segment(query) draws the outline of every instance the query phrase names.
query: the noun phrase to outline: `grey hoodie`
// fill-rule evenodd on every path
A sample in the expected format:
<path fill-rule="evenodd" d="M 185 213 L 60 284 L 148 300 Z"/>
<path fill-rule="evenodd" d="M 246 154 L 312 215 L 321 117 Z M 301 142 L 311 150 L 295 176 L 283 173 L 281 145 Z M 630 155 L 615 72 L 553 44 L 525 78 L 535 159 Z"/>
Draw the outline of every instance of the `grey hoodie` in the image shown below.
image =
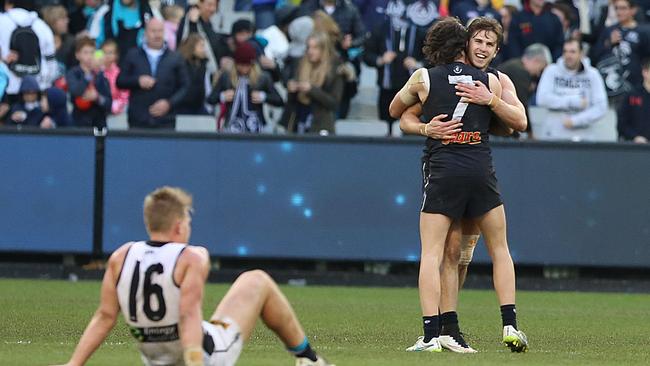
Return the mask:
<path fill-rule="evenodd" d="M 52 85 L 52 83 L 57 76 L 57 65 L 54 57 L 55 53 L 55 47 L 53 33 L 47 24 L 39 18 L 37 12 L 31 12 L 21 8 L 14 8 L 5 13 L 0 13 L 0 54 L 4 60 L 10 52 L 9 47 L 11 36 L 16 25 L 23 26 L 31 26 L 34 32 L 38 36 L 41 52 L 41 71 L 36 77 L 42 91 Z M 13 72 L 9 71 L 9 81 L 6 92 L 8 94 L 18 94 L 21 82 L 20 78 L 16 76 Z"/>
<path fill-rule="evenodd" d="M 589 128 L 606 114 L 608 105 L 607 97 L 603 79 L 597 70 L 589 64 L 588 59 L 583 59 L 581 70 L 573 71 L 566 68 L 562 57 L 555 63 L 548 66 L 542 74 L 537 90 L 536 98 L 538 106 L 547 108 L 552 111 L 562 114 L 553 113 L 546 121 L 547 137 L 554 139 L 571 139 L 576 137 L 576 131 L 583 129 L 581 135 L 585 135 L 584 130 Z M 574 129 L 564 128 L 562 115 L 571 118 Z M 587 104 L 583 106 L 583 97 Z"/>

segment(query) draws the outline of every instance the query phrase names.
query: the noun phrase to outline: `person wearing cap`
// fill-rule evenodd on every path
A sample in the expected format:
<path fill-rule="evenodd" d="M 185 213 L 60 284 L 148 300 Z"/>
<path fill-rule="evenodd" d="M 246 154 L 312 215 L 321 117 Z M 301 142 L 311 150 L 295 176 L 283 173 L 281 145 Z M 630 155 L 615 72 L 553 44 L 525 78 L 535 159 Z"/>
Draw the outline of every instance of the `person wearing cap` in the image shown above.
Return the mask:
<path fill-rule="evenodd" d="M 250 42 L 243 42 L 236 47 L 234 54 L 235 67 L 229 71 L 222 74 L 207 100 L 209 104 L 222 104 L 222 115 L 219 120 L 225 120 L 220 126 L 223 130 L 236 133 L 259 133 L 266 124 L 263 112 L 263 104 L 265 103 L 276 106 L 283 106 L 283 100 L 274 86 L 271 76 L 262 70 L 256 61 L 256 51 Z"/>
<path fill-rule="evenodd" d="M 46 116 L 42 109 L 40 99 L 40 90 L 39 85 L 35 77 L 27 75 L 23 77 L 21 83 L 19 91 L 19 101 L 13 104 L 9 112 L 8 124 L 15 126 L 25 126 L 47 128 L 55 128 L 54 124 L 50 117 Z"/>

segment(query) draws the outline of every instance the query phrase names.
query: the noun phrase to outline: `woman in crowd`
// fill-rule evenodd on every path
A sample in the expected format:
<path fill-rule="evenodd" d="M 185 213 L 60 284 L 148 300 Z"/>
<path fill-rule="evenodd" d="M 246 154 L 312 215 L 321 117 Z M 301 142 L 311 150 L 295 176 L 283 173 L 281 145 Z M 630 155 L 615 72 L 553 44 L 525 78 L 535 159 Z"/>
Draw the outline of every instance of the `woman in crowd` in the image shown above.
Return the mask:
<path fill-rule="evenodd" d="M 221 74 L 215 87 L 208 98 L 208 104 L 222 104 L 220 120 L 225 119 L 222 129 L 230 132 L 243 133 L 247 132 L 254 133 L 261 132 L 266 123 L 263 113 L 263 104 L 267 103 L 276 106 L 283 106 L 283 100 L 275 88 L 271 76 L 264 72 L 256 62 L 256 53 L 254 48 L 248 41 L 238 45 L 234 53 L 235 68 Z"/>
<path fill-rule="evenodd" d="M 207 60 L 205 42 L 203 38 L 197 33 L 193 33 L 188 36 L 179 47 L 179 52 L 185 61 L 186 66 L 192 87 L 189 90 L 182 104 L 178 107 L 177 112 L 180 114 L 186 114 L 199 115 L 208 113 L 205 107 L 206 91 L 206 84 L 209 84 L 209 75 L 206 75 Z"/>
<path fill-rule="evenodd" d="M 289 93 L 287 105 L 282 118 L 281 123 L 289 132 L 326 134 L 334 132 L 334 123 L 336 119 L 336 113 L 343 91 L 344 79 L 339 69 L 341 64 L 334 50 L 329 37 L 323 33 L 314 33 L 307 39 L 307 50 L 298 67 L 296 74 L 287 82 L 287 89 Z"/>

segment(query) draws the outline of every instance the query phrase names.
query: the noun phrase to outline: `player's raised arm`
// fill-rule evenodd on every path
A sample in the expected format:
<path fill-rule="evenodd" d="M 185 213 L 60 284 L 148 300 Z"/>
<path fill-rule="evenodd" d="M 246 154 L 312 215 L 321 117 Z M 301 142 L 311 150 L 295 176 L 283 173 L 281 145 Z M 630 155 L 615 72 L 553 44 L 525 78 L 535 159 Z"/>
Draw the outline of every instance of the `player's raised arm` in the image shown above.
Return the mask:
<path fill-rule="evenodd" d="M 183 347 L 185 364 L 187 366 L 203 366 L 203 351 L 202 347 L 203 333 L 201 324 L 203 319 L 202 312 L 202 306 L 204 289 L 204 285 L 209 272 L 209 256 L 205 248 L 199 247 L 187 247 L 178 260 L 175 276 L 179 279 L 180 289 L 180 309 L 179 328 L 181 343 Z"/>
<path fill-rule="evenodd" d="M 116 323 L 120 307 L 117 295 L 117 281 L 125 255 L 130 244 L 121 247 L 112 254 L 108 262 L 107 268 L 102 281 L 100 300 L 100 304 L 84 332 L 70 360 L 65 366 L 80 366 L 84 364 L 105 339 Z"/>
<path fill-rule="evenodd" d="M 400 118 L 401 114 L 410 106 L 420 102 L 424 100 L 428 94 L 429 88 L 429 81 L 428 72 L 425 68 L 420 68 L 413 73 L 407 82 L 399 92 L 394 97 L 389 107 L 389 114 L 394 118 Z"/>

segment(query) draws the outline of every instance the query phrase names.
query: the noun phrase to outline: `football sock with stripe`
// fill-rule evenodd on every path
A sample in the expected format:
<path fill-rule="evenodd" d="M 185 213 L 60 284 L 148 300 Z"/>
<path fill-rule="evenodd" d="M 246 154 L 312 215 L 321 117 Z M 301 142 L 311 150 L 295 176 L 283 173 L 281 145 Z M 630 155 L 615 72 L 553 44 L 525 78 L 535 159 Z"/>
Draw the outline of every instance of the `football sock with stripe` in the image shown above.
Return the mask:
<path fill-rule="evenodd" d="M 311 347 L 306 336 L 302 343 L 297 346 L 293 347 L 289 347 L 287 348 L 290 353 L 294 354 L 295 357 L 300 358 L 307 358 L 315 362 L 317 361 L 317 357 L 315 351 Z"/>

